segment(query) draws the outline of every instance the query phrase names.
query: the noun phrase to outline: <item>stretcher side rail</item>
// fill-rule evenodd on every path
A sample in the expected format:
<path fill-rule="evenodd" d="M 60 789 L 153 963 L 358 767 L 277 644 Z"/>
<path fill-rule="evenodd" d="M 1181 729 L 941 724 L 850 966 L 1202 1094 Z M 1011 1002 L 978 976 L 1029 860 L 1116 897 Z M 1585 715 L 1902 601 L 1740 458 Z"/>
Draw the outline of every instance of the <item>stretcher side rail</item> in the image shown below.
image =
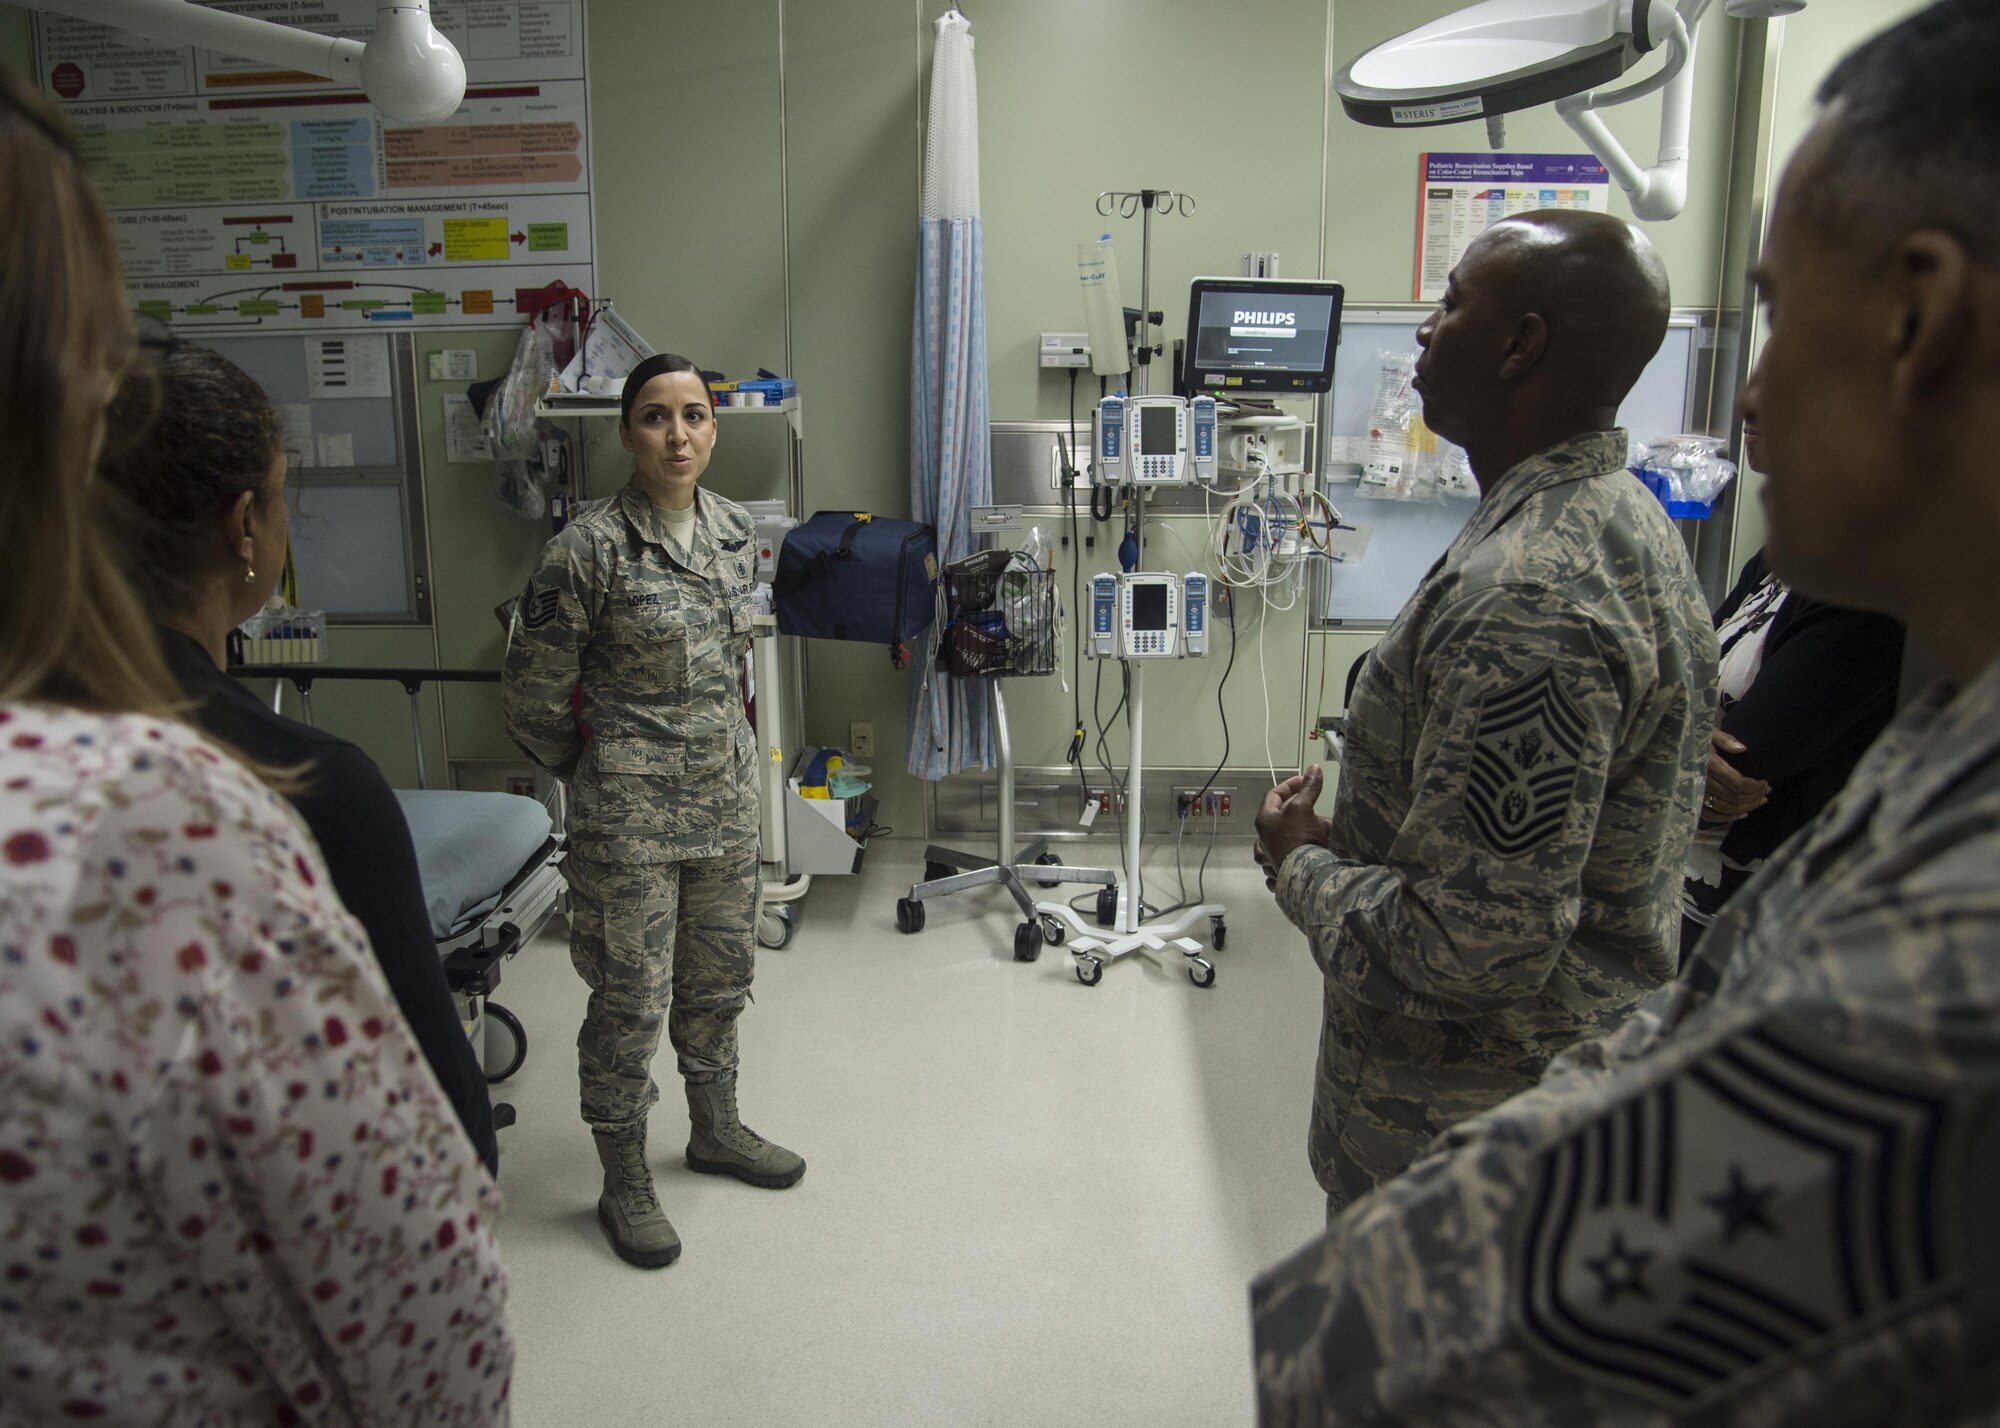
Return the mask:
<path fill-rule="evenodd" d="M 456 683 L 499 683 L 502 674 L 496 669 L 459 669 L 325 665 L 321 664 L 231 664 L 226 672 L 239 679 L 268 678 L 292 683 L 299 693 L 305 723 L 312 725 L 311 689 L 318 680 L 370 680 L 396 682 L 402 686 L 409 697 L 411 723 L 418 789 L 428 789 L 420 713 L 419 696 L 425 682 Z M 281 714 L 282 683 L 273 691 L 272 710 Z"/>

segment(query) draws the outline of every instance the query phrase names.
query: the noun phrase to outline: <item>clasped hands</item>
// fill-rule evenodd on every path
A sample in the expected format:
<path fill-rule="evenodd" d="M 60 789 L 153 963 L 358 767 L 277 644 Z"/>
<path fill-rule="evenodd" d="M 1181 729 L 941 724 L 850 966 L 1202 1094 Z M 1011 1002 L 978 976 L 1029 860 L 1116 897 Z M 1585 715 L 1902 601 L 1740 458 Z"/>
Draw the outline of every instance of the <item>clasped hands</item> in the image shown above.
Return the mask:
<path fill-rule="evenodd" d="M 1257 838 L 1252 855 L 1264 873 L 1267 890 L 1275 891 L 1278 871 L 1291 852 L 1303 845 L 1330 846 L 1331 822 L 1314 811 L 1324 783 L 1322 767 L 1314 763 L 1299 774 L 1282 781 L 1266 794 L 1255 818 Z"/>
<path fill-rule="evenodd" d="M 1767 801 L 1771 786 L 1767 781 L 1746 776 L 1728 762 L 1724 755 L 1740 755 L 1746 752 L 1746 746 L 1732 736 L 1718 729 L 1712 732 L 1704 793 L 1700 814 L 1701 821 L 1711 824 L 1733 823 L 1761 806 Z"/>

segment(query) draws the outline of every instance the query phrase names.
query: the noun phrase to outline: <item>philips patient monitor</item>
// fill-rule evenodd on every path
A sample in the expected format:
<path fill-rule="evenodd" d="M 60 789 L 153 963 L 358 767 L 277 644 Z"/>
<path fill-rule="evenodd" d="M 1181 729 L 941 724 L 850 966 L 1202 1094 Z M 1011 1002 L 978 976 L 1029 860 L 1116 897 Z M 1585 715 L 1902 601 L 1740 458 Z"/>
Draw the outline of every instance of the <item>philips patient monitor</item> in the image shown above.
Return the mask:
<path fill-rule="evenodd" d="M 1320 280 L 1203 277 L 1193 280 L 1190 293 L 1185 375 L 1188 392 L 1306 394 L 1327 392 L 1331 388 L 1344 294 L 1341 284 Z"/>

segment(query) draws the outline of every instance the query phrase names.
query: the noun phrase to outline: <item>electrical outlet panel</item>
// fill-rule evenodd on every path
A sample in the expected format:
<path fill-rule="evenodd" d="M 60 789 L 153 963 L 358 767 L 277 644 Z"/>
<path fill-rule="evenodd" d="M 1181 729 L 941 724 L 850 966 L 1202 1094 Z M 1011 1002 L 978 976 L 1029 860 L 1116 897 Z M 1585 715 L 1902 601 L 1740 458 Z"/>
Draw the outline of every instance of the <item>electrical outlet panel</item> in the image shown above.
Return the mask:
<path fill-rule="evenodd" d="M 1178 786 L 1172 789 L 1173 809 L 1176 818 L 1197 818 L 1226 819 L 1232 817 L 1234 788 L 1212 787 L 1204 790 L 1198 786 Z"/>
<path fill-rule="evenodd" d="M 1124 814 L 1126 806 L 1125 794 L 1109 786 L 1092 786 L 1088 792 L 1088 797 L 1097 807 L 1099 817 Z"/>

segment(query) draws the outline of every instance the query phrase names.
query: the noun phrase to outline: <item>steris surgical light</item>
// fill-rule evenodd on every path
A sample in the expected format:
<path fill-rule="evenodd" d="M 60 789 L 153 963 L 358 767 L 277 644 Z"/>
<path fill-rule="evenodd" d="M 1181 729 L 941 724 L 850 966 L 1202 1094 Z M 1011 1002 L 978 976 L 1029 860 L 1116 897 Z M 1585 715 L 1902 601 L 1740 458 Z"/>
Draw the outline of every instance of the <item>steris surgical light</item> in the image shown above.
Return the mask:
<path fill-rule="evenodd" d="M 1629 196 L 1634 216 L 1648 220 L 1672 219 L 1685 205 L 1696 31 L 1713 0 L 1484 0 L 1378 45 L 1338 71 L 1333 84 L 1347 114 L 1357 122 L 1382 127 L 1419 127 L 1484 119 L 1494 148 L 1503 146 L 1505 114 L 1551 102 Z M 1631 157 L 1594 111 L 1643 97 L 1664 90 L 1657 162 L 1644 168 Z M 1806 0 L 1725 0 L 1725 14 L 1744 19 L 1771 18 L 1801 10 Z M 1649 77 L 1612 90 L 1597 88 L 1622 76 L 1647 55 L 1664 48 L 1663 67 Z"/>
<path fill-rule="evenodd" d="M 360 89 L 387 118 L 403 124 L 430 125 L 450 118 L 464 98 L 466 77 L 463 59 L 432 23 L 429 0 L 378 4 L 374 32 L 366 42 L 320 35 L 294 27 L 179 0 L 31 0 L 33 7 L 132 32 L 151 39 L 192 45 L 329 79 L 336 84 Z"/>

